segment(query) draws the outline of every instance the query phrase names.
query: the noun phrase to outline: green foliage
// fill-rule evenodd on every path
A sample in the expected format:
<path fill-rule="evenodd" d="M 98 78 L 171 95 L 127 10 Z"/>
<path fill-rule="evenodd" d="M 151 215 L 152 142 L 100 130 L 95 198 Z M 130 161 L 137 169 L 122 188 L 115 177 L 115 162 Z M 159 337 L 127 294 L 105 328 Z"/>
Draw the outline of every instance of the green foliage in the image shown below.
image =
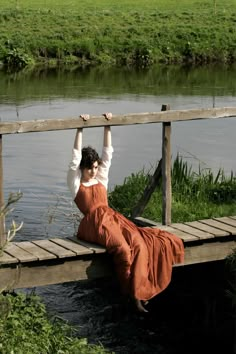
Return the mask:
<path fill-rule="evenodd" d="M 6 51 L 3 57 L 3 62 L 7 68 L 14 69 L 21 69 L 29 65 L 32 65 L 34 62 L 34 60 L 27 54 L 22 50 L 18 48 L 14 48 L 12 49 L 6 50 Z"/>
<path fill-rule="evenodd" d="M 131 206 L 134 206 L 138 199 L 142 195 L 142 191 L 143 191 L 148 181 L 148 177 L 143 170 L 126 178 L 123 185 L 116 185 L 113 191 L 108 196 L 110 206 L 118 211 L 123 213 L 124 215 L 129 216 L 131 212 Z"/>
<path fill-rule="evenodd" d="M 0 219 L 4 220 L 4 224 L 5 223 L 5 219 L 7 215 L 11 213 L 14 209 L 12 206 L 13 205 L 21 198 L 23 194 L 21 192 L 17 192 L 15 193 L 11 193 L 9 194 L 7 202 L 2 205 L 0 209 Z M 9 242 L 15 237 L 17 231 L 19 231 L 23 225 L 22 221 L 21 224 L 17 225 L 13 219 L 11 223 L 11 224 L 8 229 L 9 230 L 5 230 L 5 237 L 4 242 L 1 242 L 0 247 L 0 258 L 4 249 L 8 243 Z"/>
<path fill-rule="evenodd" d="M 231 63 L 236 61 L 236 44 L 235 16 L 236 4 L 234 0 L 225 0 L 214 7 L 211 0 L 199 1 L 190 1 L 184 0 L 180 2 L 169 0 L 136 1 L 132 0 L 117 1 L 113 0 L 89 0 L 81 1 L 71 0 L 69 6 L 64 0 L 54 1 L 45 0 L 34 2 L 30 0 L 14 2 L 3 0 L 1 4 L 0 22 L 1 26 L 0 39 L 0 60 L 7 65 L 23 67 L 34 61 L 38 63 L 52 59 L 56 59 L 55 63 L 65 63 L 77 58 L 78 63 L 85 64 L 105 63 L 111 65 L 117 64 L 134 65 L 146 67 L 158 62 L 173 63 L 201 63 L 216 62 Z M 2 47 L 6 52 L 4 57 Z M 12 44 L 10 49 L 8 43 Z"/>
<path fill-rule="evenodd" d="M 77 331 L 59 318 L 49 319 L 44 305 L 37 296 L 33 295 L 15 294 L 0 294 L 0 353 L 3 354 L 59 354 L 76 354 L 80 353 L 85 354 L 102 354 L 109 353 L 100 345 L 89 345 L 85 339 L 79 339 Z"/>
<path fill-rule="evenodd" d="M 173 164 L 172 171 L 172 222 L 183 222 L 215 217 L 231 215 L 236 215 L 236 177 L 232 174 L 229 176 L 225 176 L 224 172 L 221 168 L 215 176 L 210 169 L 201 170 L 200 167 L 198 173 L 194 172 L 190 166 L 178 156 L 177 156 Z M 141 171 L 126 178 L 123 185 L 116 186 L 109 196 L 109 202 L 111 206 L 115 208 L 120 212 L 129 217 L 134 207 L 140 198 L 149 180 L 148 175 Z M 154 221 L 161 222 L 162 216 L 162 193 L 160 184 L 152 195 L 150 200 L 144 211 L 143 216 Z"/>

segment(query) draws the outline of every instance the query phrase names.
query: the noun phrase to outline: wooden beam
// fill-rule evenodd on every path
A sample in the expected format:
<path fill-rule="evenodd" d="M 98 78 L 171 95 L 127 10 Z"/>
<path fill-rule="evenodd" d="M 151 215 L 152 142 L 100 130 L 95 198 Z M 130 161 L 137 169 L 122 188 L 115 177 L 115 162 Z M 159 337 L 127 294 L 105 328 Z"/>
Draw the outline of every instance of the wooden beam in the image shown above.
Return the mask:
<path fill-rule="evenodd" d="M 157 167 L 154 173 L 144 191 L 143 194 L 137 204 L 132 211 L 132 213 L 131 217 L 134 218 L 141 215 L 143 212 L 145 208 L 151 197 L 151 196 L 159 182 L 161 177 L 161 174 L 162 158 L 159 162 Z"/>
<path fill-rule="evenodd" d="M 162 225 L 171 225 L 171 204 L 172 200 L 171 181 L 171 122 L 166 122 L 168 123 L 163 123 L 162 136 Z M 170 110 L 170 105 L 163 105 L 162 108 L 163 111 Z"/>
<path fill-rule="evenodd" d="M 26 288 L 64 283 L 74 281 L 87 280 L 112 276 L 114 276 L 115 273 L 111 257 L 106 253 L 100 253 L 87 256 L 63 260 L 62 259 L 54 261 L 36 262 L 10 265 L 2 267 L 0 267 L 0 292 L 4 290 L 10 290 L 20 288 Z M 174 265 L 174 267 L 185 266 L 193 264 L 222 260 L 231 254 L 236 245 L 236 241 L 230 241 L 226 242 L 217 242 L 198 245 L 185 248 L 185 259 L 184 263 Z"/>
<path fill-rule="evenodd" d="M 1 208 L 4 204 L 4 199 L 3 182 L 3 170 L 2 151 L 2 136 L 0 133 L 0 206 Z M 0 253 L 6 241 L 5 228 L 5 217 L 4 215 L 0 215 Z"/>
<path fill-rule="evenodd" d="M 208 243 L 201 245 L 190 247 L 186 247 L 185 250 L 185 257 L 184 266 L 188 265 L 208 262 L 222 260 L 224 259 L 231 254 L 233 250 L 236 246 L 236 242 L 234 241 L 230 241 L 226 242 L 220 242 Z"/>
<path fill-rule="evenodd" d="M 221 108 L 200 109 L 168 111 L 144 113 L 134 113 L 122 115 L 114 115 L 111 121 L 107 121 L 104 117 L 98 116 L 91 116 L 89 120 L 85 122 L 77 116 L 78 117 L 69 117 L 62 119 L 48 119 L 28 121 L 2 122 L 0 124 L 0 134 L 15 134 L 33 132 L 40 132 L 58 130 L 63 130 L 81 128 L 101 127 L 107 125 L 113 126 L 132 125 L 136 124 L 159 123 L 178 121 L 183 121 L 201 119 L 212 119 L 219 118 L 236 117 L 236 107 L 225 107 Z"/>
<path fill-rule="evenodd" d="M 92 257 L 82 257 L 77 259 L 73 259 L 59 262 L 47 261 L 36 264 L 36 262 L 27 264 L 19 264 L 14 267 L 4 267 L 0 268 L 0 291 L 5 290 L 10 290 L 18 288 L 22 288 L 42 286 L 53 284 L 58 284 L 73 281 L 86 280 L 100 278 L 111 275 L 113 268 L 109 258 L 107 254 L 101 254 L 97 255 L 93 254 Z"/>

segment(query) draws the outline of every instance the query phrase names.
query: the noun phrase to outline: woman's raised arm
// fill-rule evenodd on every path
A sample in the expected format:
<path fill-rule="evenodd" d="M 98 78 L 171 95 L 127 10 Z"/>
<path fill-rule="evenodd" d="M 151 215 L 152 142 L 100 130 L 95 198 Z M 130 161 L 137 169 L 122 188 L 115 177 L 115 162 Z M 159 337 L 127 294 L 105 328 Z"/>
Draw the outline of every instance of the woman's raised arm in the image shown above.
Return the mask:
<path fill-rule="evenodd" d="M 74 147 L 73 145 L 74 149 L 75 149 L 79 151 L 81 151 L 82 147 L 82 138 L 83 128 L 78 128 L 76 132 L 74 143 Z"/>
<path fill-rule="evenodd" d="M 104 133 L 103 146 L 106 147 L 111 147 L 112 145 L 111 129 L 110 126 L 104 126 Z M 107 120 L 111 120 L 112 116 L 112 113 L 105 113 L 103 114 L 104 116 Z"/>
<path fill-rule="evenodd" d="M 82 146 L 82 138 L 83 128 L 78 128 L 76 132 L 76 134 L 74 142 L 74 147 L 73 145 L 74 149 L 75 149 L 81 152 Z M 81 118 L 85 121 L 89 119 L 89 115 L 87 114 L 84 114 L 80 115 L 80 117 Z"/>

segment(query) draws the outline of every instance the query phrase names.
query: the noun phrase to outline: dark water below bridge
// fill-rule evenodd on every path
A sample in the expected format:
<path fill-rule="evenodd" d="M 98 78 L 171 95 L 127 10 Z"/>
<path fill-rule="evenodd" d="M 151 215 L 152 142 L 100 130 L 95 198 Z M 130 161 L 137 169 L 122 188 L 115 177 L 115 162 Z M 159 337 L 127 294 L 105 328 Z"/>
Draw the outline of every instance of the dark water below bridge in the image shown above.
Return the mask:
<path fill-rule="evenodd" d="M 163 66 L 145 70 L 112 69 L 60 70 L 37 71 L 32 73 L 0 74 L 0 117 L 2 121 L 11 121 L 73 117 L 83 113 L 95 115 L 110 111 L 115 114 L 160 111 L 162 104 L 169 103 L 172 109 L 208 108 L 212 107 L 235 106 L 236 80 L 236 71 L 234 67 L 192 68 L 167 67 Z M 136 314 L 131 307 L 123 305 L 115 282 L 104 280 L 88 283 L 75 283 L 38 288 L 34 290 L 43 297 L 50 311 L 57 313 L 72 323 L 81 326 L 80 332 L 94 342 L 99 341 L 106 347 L 118 353 L 185 353 L 198 353 L 197 349 L 204 334 L 210 338 L 209 347 L 201 345 L 201 354 L 206 349 L 209 354 L 232 340 L 232 336 L 228 328 L 231 324 L 227 306 L 222 305 L 224 284 L 219 286 L 219 292 L 215 300 L 211 290 L 207 301 L 204 297 L 205 286 L 208 282 L 204 276 L 202 287 L 194 288 L 195 283 L 191 281 L 192 275 L 185 270 L 180 280 L 164 294 L 150 303 L 150 314 L 144 318 Z M 66 185 L 66 174 L 75 132 L 70 130 L 64 131 L 3 136 L 4 190 L 6 198 L 8 193 L 21 189 L 23 196 L 16 206 L 13 216 L 16 221 L 24 221 L 24 227 L 17 236 L 17 240 L 71 235 L 77 227 L 72 215 L 75 210 Z M 172 124 L 172 140 L 173 158 L 178 153 L 195 168 L 209 168 L 216 172 L 222 167 L 226 174 L 236 171 L 235 153 L 236 119 L 224 119 L 176 123 Z M 121 184 L 126 176 L 144 169 L 149 170 L 156 165 L 161 156 L 161 124 L 113 128 L 113 143 L 115 151 L 110 176 L 110 190 L 117 184 Z M 100 150 L 102 141 L 102 128 L 93 128 L 84 130 L 84 144 L 90 144 Z M 215 323 L 210 317 L 210 324 L 214 324 L 214 329 L 203 330 L 198 314 L 212 311 L 209 298 L 216 304 L 218 316 Z M 223 264 L 218 268 L 209 270 L 209 278 L 213 279 L 212 275 L 222 271 Z M 191 348 L 185 343 L 189 343 L 189 339 L 193 339 L 195 344 Z M 193 289 L 197 290 L 194 300 L 190 295 Z M 225 351 L 218 351 L 221 353 L 232 354 Z M 180 271 L 176 276 L 178 280 Z"/>

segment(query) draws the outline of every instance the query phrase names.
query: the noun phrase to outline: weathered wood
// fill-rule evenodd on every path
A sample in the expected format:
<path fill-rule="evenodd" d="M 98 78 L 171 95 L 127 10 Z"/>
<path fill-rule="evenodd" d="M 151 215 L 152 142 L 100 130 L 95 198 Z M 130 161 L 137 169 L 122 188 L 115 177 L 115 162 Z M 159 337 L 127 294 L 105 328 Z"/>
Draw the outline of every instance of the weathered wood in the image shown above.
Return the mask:
<path fill-rule="evenodd" d="M 179 229 L 173 228 L 171 224 L 170 226 L 162 226 L 160 227 L 161 229 L 169 232 L 179 237 L 185 243 L 192 241 L 199 241 L 199 237 L 195 236 L 191 234 L 189 234 Z"/>
<path fill-rule="evenodd" d="M 132 211 L 132 218 L 134 218 L 142 214 L 146 206 L 150 199 L 152 194 L 157 186 L 159 181 L 160 181 L 162 169 L 162 158 L 159 162 L 157 167 L 153 175 L 150 179 L 149 182 L 144 191 L 143 194 L 137 204 Z"/>
<path fill-rule="evenodd" d="M 2 151 L 2 136 L 0 133 L 0 209 L 4 204 L 4 198 L 3 181 L 3 170 Z M 2 248 L 6 241 L 5 228 L 5 217 L 4 215 L 0 215 L 0 249 Z"/>
<path fill-rule="evenodd" d="M 68 237 L 68 239 L 69 239 L 82 246 L 83 246 L 89 250 L 93 253 L 102 253 L 106 252 L 106 249 L 103 247 L 99 245 L 91 243 L 81 240 L 74 236 L 72 237 Z"/>
<path fill-rule="evenodd" d="M 9 264 L 18 263 L 18 259 L 10 255 L 5 252 L 1 252 L 0 257 L 0 265 L 5 264 Z"/>
<path fill-rule="evenodd" d="M 184 265 L 189 265 L 193 264 L 209 262 L 222 260 L 232 253 L 232 250 L 236 247 L 236 243 L 235 241 L 232 241 L 228 242 L 219 242 L 209 243 L 197 246 L 190 247 L 186 247 L 185 250 L 185 258 Z"/>
<path fill-rule="evenodd" d="M 197 229 L 202 230 L 211 234 L 215 236 L 216 237 L 218 237 L 230 235 L 230 233 L 224 230 L 221 230 L 209 225 L 201 223 L 202 222 L 196 221 L 192 221 L 194 222 L 185 222 L 184 224 L 189 226 L 194 227 Z"/>
<path fill-rule="evenodd" d="M 63 130 L 79 128 L 84 128 L 99 127 L 107 125 L 114 126 L 129 125 L 138 124 L 157 123 L 203 119 L 208 119 L 236 117 L 236 107 L 225 107 L 221 108 L 198 109 L 186 110 L 175 110 L 163 112 L 138 113 L 134 113 L 122 115 L 114 115 L 111 121 L 107 121 L 104 117 L 95 116 L 91 116 L 89 120 L 84 122 L 83 120 L 78 117 L 70 117 L 62 119 L 55 119 L 26 121 L 4 122 L 0 122 L 0 134 L 12 134 L 19 133 L 38 132 L 58 130 Z"/>
<path fill-rule="evenodd" d="M 31 242 L 26 241 L 22 242 L 24 241 L 17 243 L 17 246 L 28 252 L 34 256 L 39 260 L 45 260 L 50 259 L 57 258 L 56 255 L 53 254 L 43 249 L 35 244 Z"/>
<path fill-rule="evenodd" d="M 236 220 L 233 219 L 229 217 L 221 217 L 217 218 L 212 218 L 215 220 L 219 221 L 228 225 L 230 225 L 236 228 Z"/>
<path fill-rule="evenodd" d="M 230 225 L 228 225 L 222 222 L 217 219 L 202 219 L 204 220 L 199 220 L 199 222 L 212 226 L 221 230 L 226 231 L 231 234 L 234 235 L 236 234 L 236 227 L 234 227 Z"/>
<path fill-rule="evenodd" d="M 180 238 L 186 243 L 192 241 L 198 241 L 201 239 L 205 239 L 223 236 L 228 236 L 232 234 L 224 230 L 221 230 L 207 224 L 204 224 L 198 221 L 182 223 L 174 223 L 169 226 L 166 226 L 143 217 L 137 217 L 133 219 L 136 224 L 142 226 L 147 226 L 156 227 L 174 234 Z M 236 234 L 236 229 L 235 232 Z"/>
<path fill-rule="evenodd" d="M 114 274 L 111 259 L 107 253 L 105 248 L 98 245 L 79 240 L 75 237 L 63 239 L 55 238 L 48 240 L 37 240 L 30 242 L 9 243 L 0 260 L 0 290 L 39 286 L 62 283 L 72 281 L 98 278 Z M 230 254 L 236 246 L 236 227 L 225 223 L 226 221 L 235 223 L 235 218 L 223 218 L 203 220 L 205 223 L 197 221 L 183 224 L 177 223 L 167 226 L 139 217 L 139 221 L 149 225 L 149 227 L 156 227 L 175 234 L 183 240 L 185 247 L 185 262 L 174 266 L 180 266 L 213 261 L 222 260 Z M 50 259 L 44 258 L 50 255 Z M 231 238 L 233 234 L 235 239 Z"/>
<path fill-rule="evenodd" d="M 185 224 L 179 223 L 175 223 L 171 224 L 172 228 L 180 230 L 186 233 L 194 236 L 201 240 L 206 239 L 214 238 L 214 235 L 208 232 L 200 230 Z"/>
<path fill-rule="evenodd" d="M 139 216 L 138 216 L 134 218 L 131 218 L 132 221 L 139 226 L 155 226 L 159 227 L 163 225 L 162 224 L 146 218 Z"/>
<path fill-rule="evenodd" d="M 32 241 L 32 242 L 40 247 L 45 250 L 48 251 L 53 254 L 60 258 L 71 257 L 75 256 L 75 252 L 73 252 L 52 242 L 49 240 L 34 240 L 36 241 Z"/>
<path fill-rule="evenodd" d="M 99 278 L 114 275 L 113 265 L 109 256 L 105 253 L 80 256 L 64 260 L 58 258 L 55 260 L 33 263 L 22 263 L 14 267 L 0 268 L 0 289 L 6 290 L 20 288 L 31 287 L 62 283 L 82 280 Z M 205 243 L 198 245 L 185 248 L 185 263 L 174 265 L 179 267 L 180 266 L 213 261 L 225 259 L 230 254 L 236 245 L 236 241 L 230 241 L 228 242 L 217 242 Z"/>
<path fill-rule="evenodd" d="M 11 242 L 12 243 L 8 243 L 4 250 L 6 251 L 4 252 L 16 258 L 21 262 L 37 261 L 38 259 L 37 257 L 26 251 L 17 246 L 15 243 Z"/>
<path fill-rule="evenodd" d="M 78 255 L 91 254 L 91 250 L 88 249 L 88 248 L 81 245 L 75 242 L 68 239 L 54 238 L 49 240 L 72 251 Z"/>
<path fill-rule="evenodd" d="M 0 268 L 0 289 L 10 290 L 11 289 L 41 286 L 53 284 L 58 284 L 73 281 L 101 278 L 112 274 L 112 265 L 108 260 L 107 254 L 97 256 L 93 255 L 91 259 L 82 258 L 69 260 L 59 263 L 53 263 L 53 261 L 43 264 L 39 263 L 37 266 L 34 264 L 21 265 L 16 267 Z"/>
<path fill-rule="evenodd" d="M 162 124 L 162 225 L 171 225 L 171 204 L 172 200 L 171 181 L 171 122 L 167 122 Z M 169 105 L 162 105 L 162 112 L 170 109 Z"/>

